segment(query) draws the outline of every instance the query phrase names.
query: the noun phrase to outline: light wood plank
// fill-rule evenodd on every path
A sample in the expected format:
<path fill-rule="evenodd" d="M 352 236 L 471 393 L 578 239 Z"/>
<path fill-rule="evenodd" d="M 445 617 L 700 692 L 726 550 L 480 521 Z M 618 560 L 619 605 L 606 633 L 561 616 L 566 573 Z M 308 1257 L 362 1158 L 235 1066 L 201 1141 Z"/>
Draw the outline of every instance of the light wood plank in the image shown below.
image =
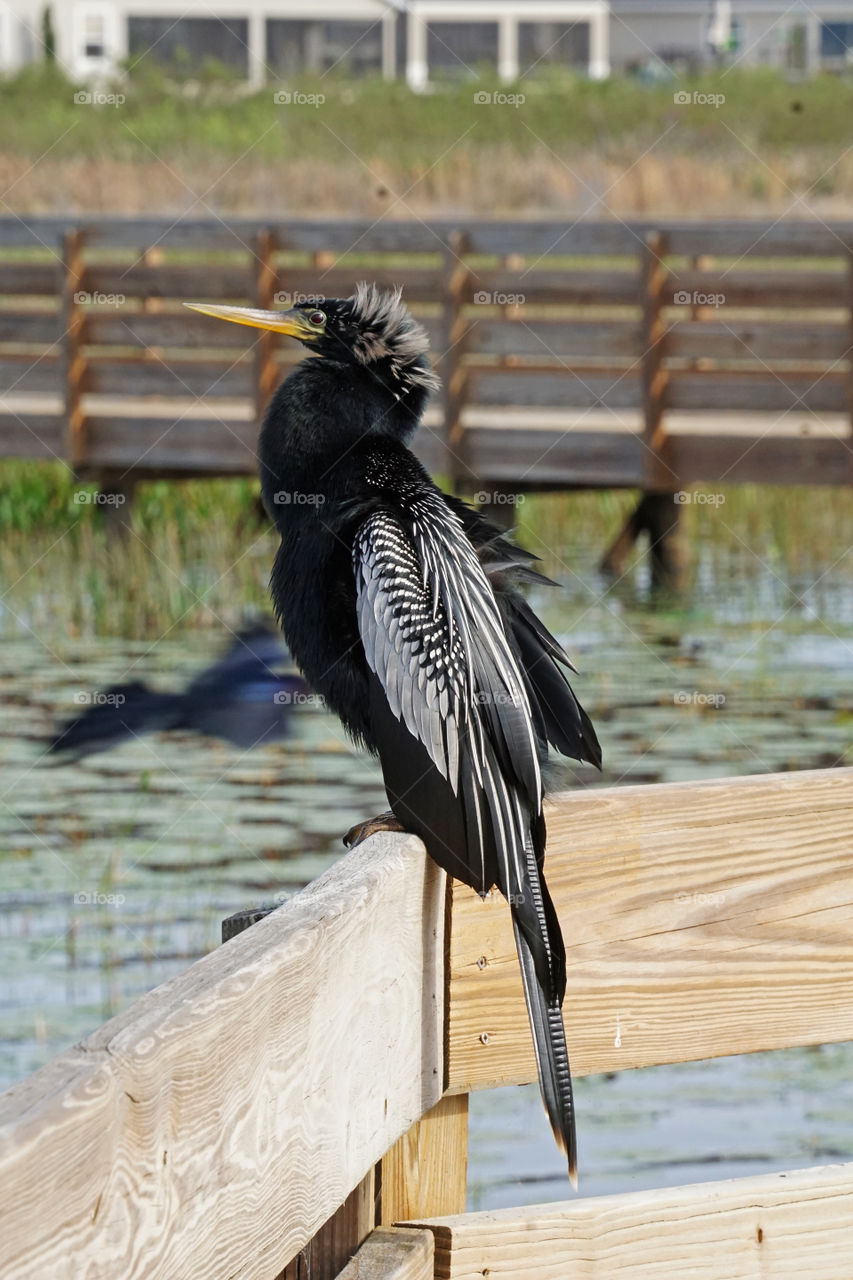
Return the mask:
<path fill-rule="evenodd" d="M 566 937 L 568 977 L 564 1014 L 573 1069 L 578 1075 L 766 1049 L 853 1040 L 853 768 L 710 781 L 583 791 L 560 796 L 549 806 L 546 875 Z M 483 903 L 472 891 L 454 882 L 449 959 L 448 1085 L 460 1091 L 537 1079 L 508 909 L 497 893 Z M 691 713 L 687 707 L 673 706 L 673 717 Z"/>
<path fill-rule="evenodd" d="M 814 323 L 804 325 L 799 317 L 795 322 L 782 320 L 749 322 L 741 319 L 700 321 L 685 320 L 672 323 L 668 332 L 667 354 L 673 357 L 699 359 L 716 359 L 774 363 L 781 360 L 801 362 L 834 362 L 849 356 L 851 340 L 846 324 Z"/>
<path fill-rule="evenodd" d="M 850 436 L 809 434 L 809 414 L 795 411 L 788 416 L 791 423 L 805 422 L 806 429 L 800 437 L 773 431 L 774 417 L 769 418 L 764 436 L 750 438 L 742 433 L 735 434 L 722 424 L 716 438 L 679 431 L 665 436 L 661 451 L 663 459 L 683 487 L 695 482 L 724 484 L 751 483 L 775 484 L 840 485 L 853 483 L 853 452 Z"/>
<path fill-rule="evenodd" d="M 423 1223 L 434 1231 L 436 1244 L 435 1280 L 580 1280 L 771 1280 L 837 1280 L 849 1274 L 853 1248 L 853 1163 L 783 1173 L 487 1213 L 477 1213 Z"/>
<path fill-rule="evenodd" d="M 830 270 L 801 270 L 781 268 L 773 271 L 751 270 L 742 263 L 733 268 L 704 271 L 687 270 L 672 273 L 671 282 L 673 304 L 677 306 L 676 295 L 681 292 L 700 295 L 698 306 L 710 295 L 717 295 L 724 310 L 723 316 L 715 309 L 716 318 L 723 318 L 734 307 L 790 310 L 800 308 L 843 308 L 847 307 L 846 277 L 841 260 Z M 841 256 L 839 245 L 835 256 Z"/>
<path fill-rule="evenodd" d="M 379 1228 L 372 1233 L 349 1263 L 339 1275 L 337 1280 L 433 1280 L 434 1269 L 434 1235 L 428 1228 Z"/>
<path fill-rule="evenodd" d="M 191 1276 L 243 1278 L 278 1275 L 386 1151 L 441 1095 L 444 882 L 417 840 L 382 834 L 354 852 L 285 906 L 141 1000 L 60 1059 L 0 1098 L 0 1220 L 5 1278 L 19 1280 L 48 1275 L 57 1280 L 170 1280 Z"/>
<path fill-rule="evenodd" d="M 821 374 L 784 371 L 776 374 L 757 364 L 754 369 L 705 371 L 699 370 L 673 370 L 667 395 L 667 406 L 672 409 L 694 409 L 699 411 L 740 409 L 756 411 L 841 412 L 846 406 L 846 373 L 838 370 L 827 371 Z"/>

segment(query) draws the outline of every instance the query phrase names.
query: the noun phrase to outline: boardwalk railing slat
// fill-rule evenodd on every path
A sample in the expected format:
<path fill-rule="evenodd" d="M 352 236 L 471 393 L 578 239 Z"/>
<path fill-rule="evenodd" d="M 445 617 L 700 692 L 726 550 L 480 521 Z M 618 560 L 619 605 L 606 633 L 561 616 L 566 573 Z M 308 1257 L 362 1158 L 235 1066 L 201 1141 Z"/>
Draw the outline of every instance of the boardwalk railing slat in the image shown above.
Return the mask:
<path fill-rule="evenodd" d="M 470 1214 L 424 1221 L 435 1234 L 435 1280 L 482 1280 L 482 1276 L 516 1280 L 589 1280 L 593 1277 L 619 1276 L 620 1280 L 676 1280 L 701 1275 L 704 1280 L 742 1280 L 759 1276 L 764 1280 L 837 1280 L 846 1268 L 840 1259 L 853 1257 L 853 1163 L 579 1200 L 571 1202 Z"/>
<path fill-rule="evenodd" d="M 838 769 L 688 783 L 581 791 L 561 796 L 549 810 L 549 847 L 561 852 L 548 860 L 548 881 L 567 943 L 568 984 L 564 1012 L 574 1071 L 580 1075 L 757 1050 L 853 1040 L 853 859 L 853 769 Z M 454 884 L 449 960 L 447 1085 L 460 1091 L 537 1079 L 509 917 L 497 895 L 484 903 L 462 885 Z"/>

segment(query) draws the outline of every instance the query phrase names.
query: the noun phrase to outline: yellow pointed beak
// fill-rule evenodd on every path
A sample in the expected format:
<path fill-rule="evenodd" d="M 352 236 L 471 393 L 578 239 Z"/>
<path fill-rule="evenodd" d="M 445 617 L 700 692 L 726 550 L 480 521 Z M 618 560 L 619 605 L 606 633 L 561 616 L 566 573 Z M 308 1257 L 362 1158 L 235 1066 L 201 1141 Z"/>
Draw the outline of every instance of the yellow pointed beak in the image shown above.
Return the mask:
<path fill-rule="evenodd" d="M 304 341 L 318 338 L 320 330 L 308 324 L 305 314 L 295 309 L 285 312 L 268 311 L 227 305 L 190 303 L 185 301 L 184 306 L 199 313 L 243 325 L 293 336 Z"/>

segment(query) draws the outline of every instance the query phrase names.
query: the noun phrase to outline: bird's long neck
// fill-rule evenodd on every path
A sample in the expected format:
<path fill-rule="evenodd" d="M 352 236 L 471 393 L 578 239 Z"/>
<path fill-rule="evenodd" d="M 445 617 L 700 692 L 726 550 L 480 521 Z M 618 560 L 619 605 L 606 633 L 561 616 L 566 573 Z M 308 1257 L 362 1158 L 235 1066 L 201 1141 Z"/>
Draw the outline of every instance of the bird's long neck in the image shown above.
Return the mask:
<path fill-rule="evenodd" d="M 408 376 L 393 377 L 386 368 L 333 362 L 323 358 L 308 358 L 279 387 L 269 405 L 261 431 L 259 453 L 262 486 L 267 507 L 272 511 L 282 503 L 274 495 L 283 491 L 298 491 L 298 487 L 321 484 L 340 458 L 349 454 L 355 445 L 372 436 L 409 444 L 422 415 L 428 394 L 427 388 Z"/>

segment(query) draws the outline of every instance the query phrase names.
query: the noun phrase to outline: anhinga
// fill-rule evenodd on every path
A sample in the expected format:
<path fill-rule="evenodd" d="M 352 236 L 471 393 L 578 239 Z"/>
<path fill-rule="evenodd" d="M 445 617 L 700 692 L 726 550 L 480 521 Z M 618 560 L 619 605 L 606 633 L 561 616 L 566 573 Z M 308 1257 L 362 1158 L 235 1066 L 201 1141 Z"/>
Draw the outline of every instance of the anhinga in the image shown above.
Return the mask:
<path fill-rule="evenodd" d="M 517 590 L 519 582 L 538 578 L 527 554 L 466 504 L 441 492 L 408 447 L 436 381 L 428 361 L 428 337 L 395 293 L 360 284 L 354 296 L 274 313 L 224 306 L 194 306 L 208 315 L 294 336 L 319 357 L 303 361 L 279 386 L 268 407 L 260 436 L 259 453 L 263 498 L 282 538 L 270 580 L 275 606 L 295 661 L 350 734 L 380 758 L 391 812 L 357 830 L 362 834 L 383 826 L 415 832 L 439 866 L 484 895 L 497 884 L 510 906 L 545 1109 L 576 1185 L 576 1145 L 570 1070 L 561 1010 L 566 980 L 564 943 L 543 872 L 545 837 L 542 770 L 549 744 L 563 754 L 600 765 L 600 750 L 593 727 L 568 684 L 569 659 Z"/>

